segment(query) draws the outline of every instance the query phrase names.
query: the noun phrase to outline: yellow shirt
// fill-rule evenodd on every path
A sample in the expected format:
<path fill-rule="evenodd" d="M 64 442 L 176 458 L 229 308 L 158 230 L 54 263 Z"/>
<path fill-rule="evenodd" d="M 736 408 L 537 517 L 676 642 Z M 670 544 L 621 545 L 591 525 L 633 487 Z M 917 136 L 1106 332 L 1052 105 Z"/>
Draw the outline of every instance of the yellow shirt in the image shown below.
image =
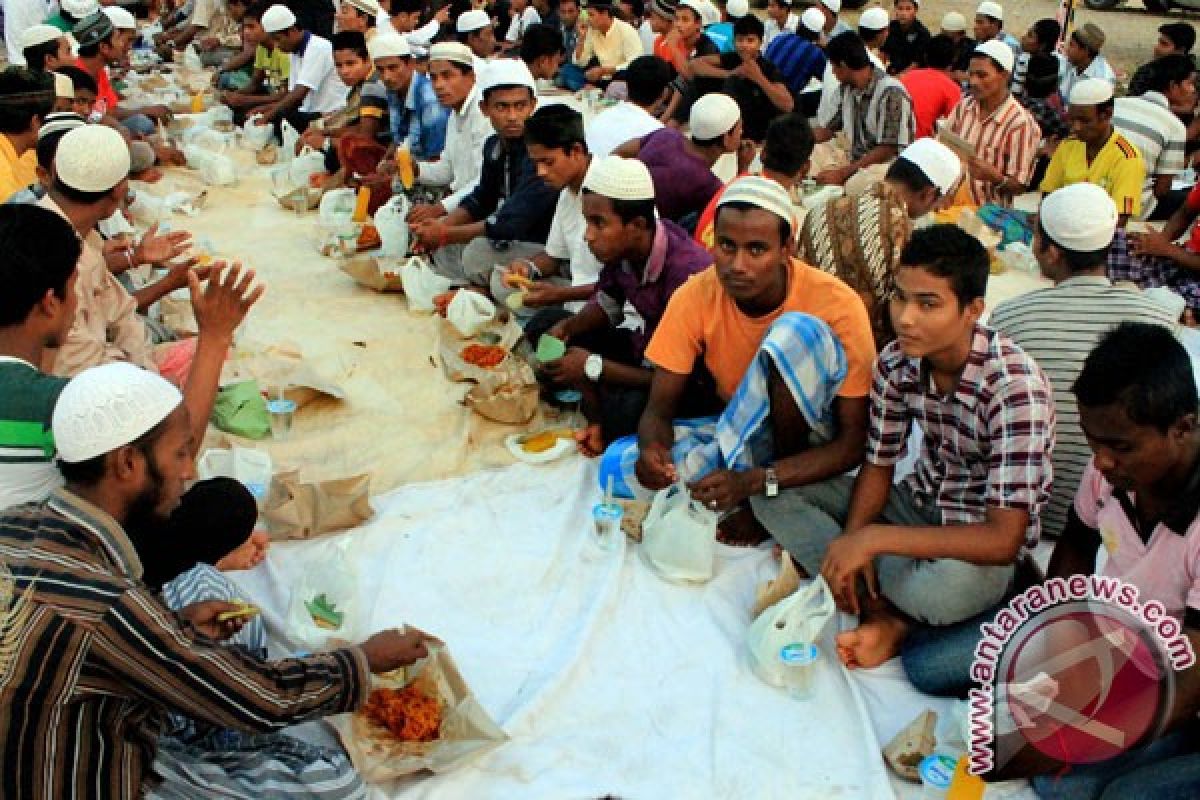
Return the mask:
<path fill-rule="evenodd" d="M 31 149 L 18 157 L 11 141 L 6 135 L 0 134 L 0 203 L 5 202 L 14 194 L 39 181 L 36 172 L 37 163 L 35 150 Z"/>
<path fill-rule="evenodd" d="M 1085 181 L 1099 185 L 1109 193 L 1116 205 L 1118 214 L 1136 216 L 1141 213 L 1141 192 L 1145 177 L 1145 166 L 1140 152 L 1116 130 L 1089 165 L 1086 155 L 1086 144 L 1074 137 L 1064 140 L 1058 147 L 1050 163 L 1040 189 L 1045 194 L 1069 185 Z"/>

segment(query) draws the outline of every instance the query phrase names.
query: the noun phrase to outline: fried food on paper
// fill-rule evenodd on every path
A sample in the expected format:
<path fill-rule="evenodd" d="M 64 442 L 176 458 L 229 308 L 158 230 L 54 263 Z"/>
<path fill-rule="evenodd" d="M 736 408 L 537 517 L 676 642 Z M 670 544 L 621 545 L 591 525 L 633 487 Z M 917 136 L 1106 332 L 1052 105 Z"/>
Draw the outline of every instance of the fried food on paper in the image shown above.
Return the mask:
<path fill-rule="evenodd" d="M 370 722 L 386 729 L 395 738 L 409 742 L 429 742 L 438 738 L 442 720 L 442 707 L 438 700 L 422 692 L 412 683 L 400 689 L 380 688 L 372 691 L 362 711 Z"/>

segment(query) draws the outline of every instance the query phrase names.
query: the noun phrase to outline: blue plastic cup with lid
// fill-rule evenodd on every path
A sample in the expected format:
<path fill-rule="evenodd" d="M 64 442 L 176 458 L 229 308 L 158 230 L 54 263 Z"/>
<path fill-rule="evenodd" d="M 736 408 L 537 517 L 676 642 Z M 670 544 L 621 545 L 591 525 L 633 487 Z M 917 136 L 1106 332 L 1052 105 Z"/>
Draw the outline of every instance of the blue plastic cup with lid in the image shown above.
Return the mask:
<path fill-rule="evenodd" d="M 815 644 L 808 642 L 789 643 L 781 648 L 779 657 L 784 673 L 784 684 L 792 698 L 806 701 L 812 697 L 815 680 L 815 674 L 819 652 Z"/>

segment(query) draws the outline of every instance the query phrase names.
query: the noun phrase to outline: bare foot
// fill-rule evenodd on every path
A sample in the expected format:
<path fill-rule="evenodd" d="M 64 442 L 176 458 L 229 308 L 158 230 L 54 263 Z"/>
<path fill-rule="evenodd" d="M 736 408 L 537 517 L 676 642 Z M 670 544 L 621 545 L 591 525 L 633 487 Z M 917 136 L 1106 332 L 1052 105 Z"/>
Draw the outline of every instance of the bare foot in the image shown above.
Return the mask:
<path fill-rule="evenodd" d="M 902 618 L 891 612 L 885 611 L 871 612 L 870 617 L 863 620 L 858 628 L 837 634 L 836 643 L 839 658 L 847 668 L 869 668 L 879 666 L 897 654 L 908 631 L 908 624 Z"/>
<path fill-rule="evenodd" d="M 600 424 L 591 424 L 581 430 L 575 432 L 575 438 L 579 452 L 590 458 L 598 457 L 604 452 L 605 445 Z"/>
<path fill-rule="evenodd" d="M 244 543 L 219 560 L 215 566 L 219 570 L 225 571 L 250 569 L 256 566 L 264 560 L 269 543 L 269 537 L 265 531 L 255 530 Z"/>
<path fill-rule="evenodd" d="M 770 538 L 769 534 L 756 519 L 750 509 L 743 506 L 721 521 L 717 533 L 717 540 L 728 545 L 742 547 L 748 547 L 755 546 Z"/>

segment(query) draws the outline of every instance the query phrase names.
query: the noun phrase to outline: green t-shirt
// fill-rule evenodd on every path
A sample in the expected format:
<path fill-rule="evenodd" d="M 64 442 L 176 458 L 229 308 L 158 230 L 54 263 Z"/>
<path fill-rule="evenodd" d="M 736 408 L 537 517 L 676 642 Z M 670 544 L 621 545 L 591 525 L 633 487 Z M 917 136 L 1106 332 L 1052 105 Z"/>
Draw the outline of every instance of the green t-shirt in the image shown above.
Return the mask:
<path fill-rule="evenodd" d="M 68 382 L 66 378 L 46 374 L 24 361 L 0 355 L 0 509 L 20 503 L 40 500 L 62 483 L 62 478 L 54 464 L 55 448 L 51 427 L 52 414 L 59 395 Z"/>
<path fill-rule="evenodd" d="M 69 33 L 73 30 L 74 24 L 64 18 L 60 12 L 46 19 L 44 23 L 57 28 L 65 33 Z"/>
<path fill-rule="evenodd" d="M 276 48 L 269 51 L 265 46 L 260 45 L 256 48 L 253 66 L 255 70 L 264 69 L 273 90 L 286 90 L 290 72 L 290 55 Z"/>

